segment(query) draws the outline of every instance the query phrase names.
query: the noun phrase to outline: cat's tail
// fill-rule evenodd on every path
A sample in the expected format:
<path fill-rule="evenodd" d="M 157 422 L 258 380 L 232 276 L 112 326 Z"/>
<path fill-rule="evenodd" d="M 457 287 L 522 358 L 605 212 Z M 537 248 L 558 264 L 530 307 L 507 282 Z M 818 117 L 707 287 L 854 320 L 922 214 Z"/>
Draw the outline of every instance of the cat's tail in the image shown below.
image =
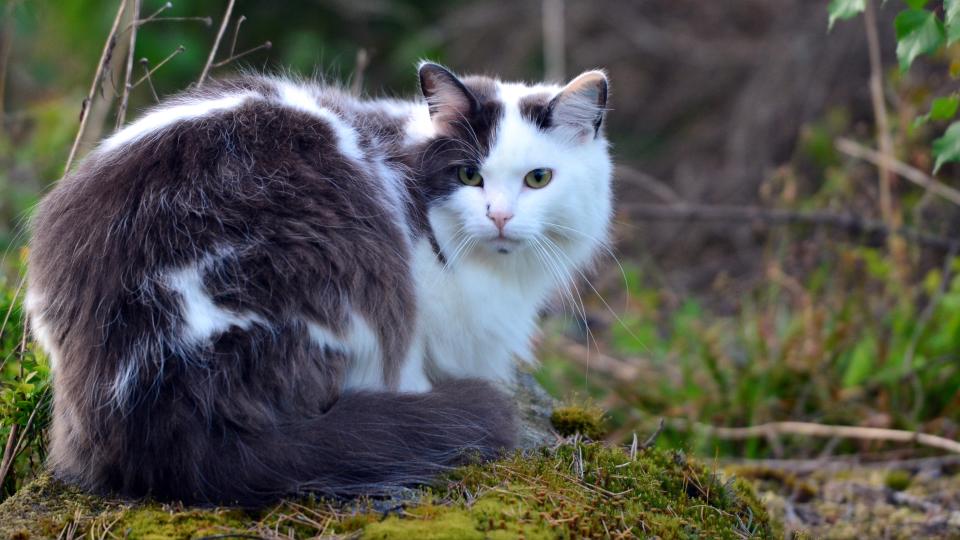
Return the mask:
<path fill-rule="evenodd" d="M 514 446 L 516 431 L 513 402 L 505 395 L 485 381 L 464 379 L 444 382 L 425 394 L 410 394 L 360 391 L 345 394 L 325 413 L 278 423 L 265 432 L 241 434 L 210 455 L 199 498 L 218 503 L 250 505 L 262 505 L 283 496 L 310 492 L 331 495 L 346 495 L 382 493 L 398 487 L 428 482 L 438 474 L 471 459 L 489 459 Z"/>

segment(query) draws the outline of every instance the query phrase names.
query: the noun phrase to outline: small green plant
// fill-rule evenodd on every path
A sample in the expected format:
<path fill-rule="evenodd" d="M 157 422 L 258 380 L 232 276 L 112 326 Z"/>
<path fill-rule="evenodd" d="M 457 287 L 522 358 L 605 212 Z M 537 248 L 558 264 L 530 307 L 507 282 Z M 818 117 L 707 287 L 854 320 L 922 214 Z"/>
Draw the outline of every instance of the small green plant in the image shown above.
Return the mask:
<path fill-rule="evenodd" d="M 900 11 L 894 22 L 897 44 L 896 52 L 901 72 L 906 72 L 919 56 L 941 54 L 945 49 L 960 40 L 960 0 L 945 0 L 931 4 L 930 0 L 904 0 L 905 9 Z M 935 173 L 946 163 L 960 161 L 960 121 L 949 124 L 941 137 L 932 142 L 932 150 L 936 160 L 934 166 Z M 954 92 L 949 95 L 934 97 L 928 113 L 914 119 L 915 127 L 930 121 L 948 121 L 954 119 L 960 107 L 960 93 Z M 828 6 L 830 28 L 838 21 L 852 18 L 867 10 L 867 3 L 875 0 L 831 0 Z M 956 79 L 960 74 L 952 67 L 949 74 Z"/>

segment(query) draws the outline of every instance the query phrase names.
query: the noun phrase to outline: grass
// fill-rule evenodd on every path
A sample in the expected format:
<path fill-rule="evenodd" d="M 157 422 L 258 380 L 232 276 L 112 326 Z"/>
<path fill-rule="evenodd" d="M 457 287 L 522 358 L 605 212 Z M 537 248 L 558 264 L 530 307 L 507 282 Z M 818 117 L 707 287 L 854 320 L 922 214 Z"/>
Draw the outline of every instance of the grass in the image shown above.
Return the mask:
<path fill-rule="evenodd" d="M 574 438 L 554 448 L 514 454 L 499 461 L 462 467 L 430 487 L 408 494 L 399 503 L 370 500 L 343 502 L 311 499 L 286 502 L 264 511 L 183 508 L 146 502 L 134 504 L 93 497 L 57 483 L 45 475 L 27 485 L 20 494 L 0 506 L 0 537 L 27 539 L 59 536 L 67 530 L 75 537 L 184 538 L 195 538 L 207 535 L 257 535 L 263 537 L 309 538 L 324 535 L 344 535 L 372 539 L 566 538 L 643 537 L 680 538 L 775 538 L 779 531 L 750 487 L 741 481 L 723 477 L 681 452 L 655 449 L 641 450 L 633 456 L 622 450 Z"/>

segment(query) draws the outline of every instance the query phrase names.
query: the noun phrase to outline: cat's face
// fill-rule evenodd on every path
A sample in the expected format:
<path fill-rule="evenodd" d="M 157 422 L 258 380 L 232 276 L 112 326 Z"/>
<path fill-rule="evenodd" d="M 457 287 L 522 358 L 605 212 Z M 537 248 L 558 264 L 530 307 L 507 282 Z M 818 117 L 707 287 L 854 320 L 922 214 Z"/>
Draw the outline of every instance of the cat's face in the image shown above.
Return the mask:
<path fill-rule="evenodd" d="M 420 70 L 421 84 L 437 135 L 422 156 L 422 178 L 431 195 L 430 225 L 447 260 L 470 258 L 503 262 L 524 258 L 533 259 L 559 259 L 563 266 L 579 266 L 597 244 L 605 239 L 611 211 L 611 166 L 607 144 L 601 129 L 607 95 L 607 79 L 602 72 L 590 70 L 563 87 L 546 85 L 530 86 L 478 77 L 459 78 L 435 64 L 424 64 Z"/>

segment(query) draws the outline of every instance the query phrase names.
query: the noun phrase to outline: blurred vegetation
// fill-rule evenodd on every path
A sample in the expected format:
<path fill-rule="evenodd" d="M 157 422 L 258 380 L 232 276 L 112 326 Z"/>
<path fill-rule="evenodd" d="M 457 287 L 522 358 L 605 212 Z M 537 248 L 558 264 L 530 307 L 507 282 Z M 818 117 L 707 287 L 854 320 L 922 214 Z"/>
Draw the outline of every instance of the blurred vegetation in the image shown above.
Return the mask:
<path fill-rule="evenodd" d="M 650 223 L 637 217 L 634 205 L 663 200 L 663 190 L 681 203 L 734 204 L 798 212 L 817 210 L 883 221 L 877 168 L 836 149 L 840 137 L 874 148 L 875 128 L 867 81 L 869 67 L 860 19 L 835 23 L 827 35 L 828 18 L 847 19 L 861 13 L 864 1 L 749 0 L 699 5 L 695 16 L 684 2 L 653 0 L 644 7 L 613 1 L 567 4 L 570 69 L 610 66 L 613 83 L 610 135 L 620 170 L 614 253 L 602 255 L 597 272 L 581 280 L 547 319 L 537 378 L 555 397 L 590 401 L 606 409 L 607 440 L 622 443 L 655 432 L 660 418 L 668 419 L 656 445 L 719 458 L 811 457 L 835 454 L 925 456 L 932 451 L 880 442 L 778 437 L 734 441 L 712 438 L 691 426 L 745 426 L 783 420 L 922 431 L 956 440 L 960 432 L 960 251 L 931 248 L 894 234 L 883 242 L 809 221 L 783 228 L 758 221 L 715 225 Z M 19 289 L 25 220 L 33 204 L 62 173 L 82 103 L 118 1 L 13 1 L 5 4 L 3 36 L 10 44 L 0 140 L 0 253 L 4 253 L 0 315 L 6 319 L 0 341 L 0 444 L 13 440 L 16 458 L 0 486 L 2 499 L 40 470 L 49 398 L 47 365 L 35 346 L 25 340 Z M 449 62 L 463 72 L 488 71 L 534 80 L 544 73 L 538 1 L 496 4 L 465 0 L 441 2 L 359 0 L 270 2 L 240 1 L 233 15 L 246 15 L 235 48 L 242 52 L 270 40 L 272 45 L 213 73 L 223 76 L 241 67 L 322 75 L 334 81 L 350 81 L 361 49 L 370 54 L 362 85 L 371 94 L 411 95 L 415 89 L 414 65 L 420 57 Z M 960 44 L 953 43 L 950 2 L 876 2 L 883 61 L 882 88 L 894 158 L 926 174 L 942 164 L 936 179 L 951 187 L 960 180 L 950 125 L 957 111 Z M 213 20 L 155 21 L 140 28 L 135 55 L 155 66 L 182 45 L 184 49 L 151 77 L 159 95 L 171 94 L 197 80 L 227 2 L 175 3 L 160 15 Z M 896 223 L 951 241 L 960 230 L 960 213 L 955 205 L 902 179 L 891 184 Z M 116 69 L 105 87 L 85 149 L 112 125 L 105 107 L 120 79 Z M 132 92 L 129 119 L 155 101 L 146 83 Z M 896 52 L 896 39 L 921 40 L 916 29 L 925 24 L 933 28 L 933 40 Z M 915 11 L 909 24 L 894 22 L 901 8 Z M 225 58 L 235 29 L 230 25 L 218 58 Z M 143 15 L 154 13 L 164 2 L 144 0 Z M 638 170 L 662 176 L 658 190 Z M 894 489 L 907 485 L 892 475 Z M 122 38 L 114 55 L 124 57 Z"/>

